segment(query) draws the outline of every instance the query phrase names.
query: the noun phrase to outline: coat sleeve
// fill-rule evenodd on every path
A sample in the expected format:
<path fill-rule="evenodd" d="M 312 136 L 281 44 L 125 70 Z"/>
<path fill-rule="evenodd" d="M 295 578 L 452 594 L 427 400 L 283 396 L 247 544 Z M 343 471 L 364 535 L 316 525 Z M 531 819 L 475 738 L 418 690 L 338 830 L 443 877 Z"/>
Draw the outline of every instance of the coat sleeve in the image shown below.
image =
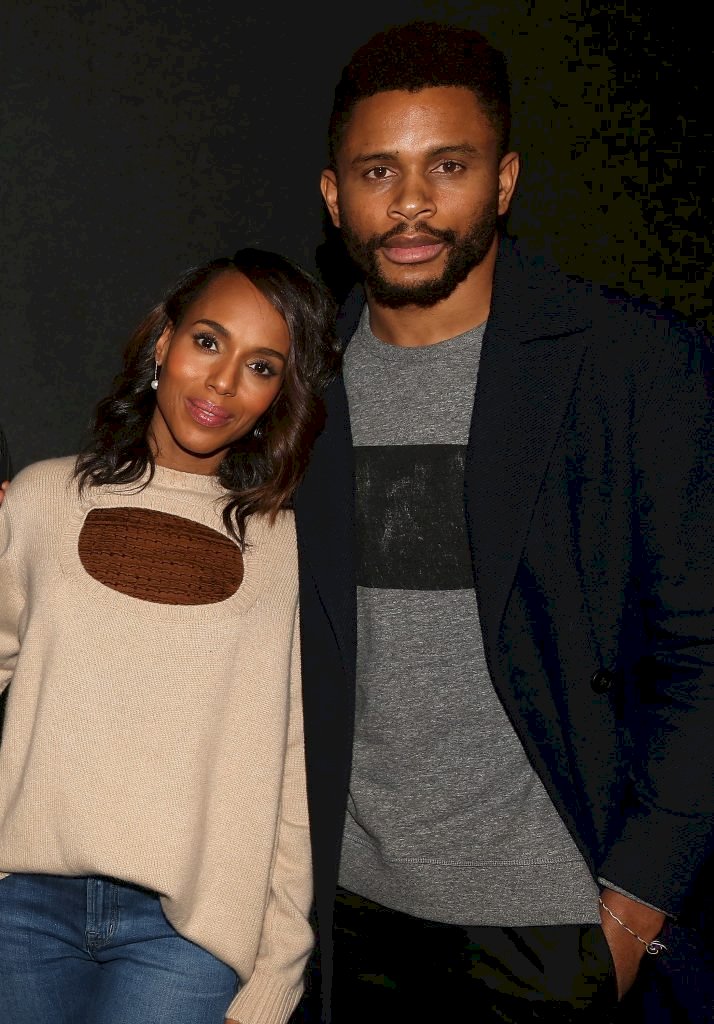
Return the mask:
<path fill-rule="evenodd" d="M 707 340 L 677 336 L 666 347 L 636 419 L 634 432 L 633 483 L 638 551 L 634 551 L 646 643 L 645 652 L 637 668 L 637 699 L 628 702 L 626 717 L 632 753 L 629 763 L 632 803 L 598 873 L 644 901 L 676 914 L 704 865 L 714 854 L 714 423 L 712 351 Z"/>
<path fill-rule="evenodd" d="M 229 1007 L 226 1017 L 244 1024 L 285 1024 L 302 994 L 305 967 L 314 942 L 314 934 L 309 923 L 309 914 L 312 902 L 312 882 L 310 840 L 306 787 L 299 632 L 298 617 L 296 613 L 291 660 L 290 705 L 287 744 L 281 798 L 280 821 L 272 872 L 271 886 L 266 909 L 261 940 L 254 972 Z"/>

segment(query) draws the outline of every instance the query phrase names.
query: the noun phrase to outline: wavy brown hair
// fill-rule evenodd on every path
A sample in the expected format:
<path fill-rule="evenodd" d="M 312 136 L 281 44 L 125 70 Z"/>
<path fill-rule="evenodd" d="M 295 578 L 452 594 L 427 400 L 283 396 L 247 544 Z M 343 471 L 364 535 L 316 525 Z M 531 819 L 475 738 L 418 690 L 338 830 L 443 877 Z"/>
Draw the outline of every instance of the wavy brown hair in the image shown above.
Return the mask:
<path fill-rule="evenodd" d="M 337 371 L 341 350 L 334 330 L 335 304 L 330 294 L 320 282 L 291 260 L 269 250 L 242 248 L 231 258 L 219 258 L 185 271 L 139 325 L 125 348 L 122 369 L 115 379 L 110 394 L 97 404 L 90 440 L 77 457 L 75 471 L 81 490 L 89 486 L 141 483 L 145 487 L 156 470 L 148 431 L 155 408 L 155 394 L 150 385 L 155 371 L 155 345 L 166 328 L 178 327 L 188 306 L 213 279 L 225 273 L 242 273 L 286 320 L 291 341 L 283 383 L 278 396 L 256 426 L 261 428 L 238 440 L 224 456 L 217 474 L 227 493 L 223 514 L 225 527 L 243 546 L 247 520 L 251 514 L 267 514 L 273 521 L 279 510 L 290 506 L 294 492 L 305 471 L 311 447 L 325 420 L 321 393 Z"/>

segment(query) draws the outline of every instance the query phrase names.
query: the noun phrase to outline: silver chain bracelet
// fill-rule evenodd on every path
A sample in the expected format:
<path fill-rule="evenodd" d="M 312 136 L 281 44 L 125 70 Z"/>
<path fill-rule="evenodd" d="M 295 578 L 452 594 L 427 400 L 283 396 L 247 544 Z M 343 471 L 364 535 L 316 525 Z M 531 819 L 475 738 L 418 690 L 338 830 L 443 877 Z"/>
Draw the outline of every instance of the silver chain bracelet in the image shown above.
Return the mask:
<path fill-rule="evenodd" d="M 648 942 L 633 930 L 612 911 L 599 896 L 599 902 L 603 909 L 622 927 L 641 943 L 645 946 L 646 953 L 653 956 L 657 956 L 662 952 L 668 952 L 667 947 L 661 942 L 656 939 Z"/>

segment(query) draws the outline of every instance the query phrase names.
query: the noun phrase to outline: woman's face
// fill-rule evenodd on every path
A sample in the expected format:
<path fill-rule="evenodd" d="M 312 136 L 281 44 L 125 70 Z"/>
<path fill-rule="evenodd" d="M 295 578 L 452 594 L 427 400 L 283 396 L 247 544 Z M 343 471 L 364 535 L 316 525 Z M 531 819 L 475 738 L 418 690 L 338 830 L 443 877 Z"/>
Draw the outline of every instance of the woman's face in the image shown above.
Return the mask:
<path fill-rule="evenodd" d="M 236 271 L 226 271 L 210 281 L 194 301 L 188 305 L 180 322 L 168 328 L 157 342 L 155 356 L 160 368 L 156 408 L 149 426 L 157 465 L 188 472 L 214 475 L 228 449 L 251 430 L 279 393 L 284 379 L 290 344 L 288 327 L 282 316 L 244 275 Z"/>

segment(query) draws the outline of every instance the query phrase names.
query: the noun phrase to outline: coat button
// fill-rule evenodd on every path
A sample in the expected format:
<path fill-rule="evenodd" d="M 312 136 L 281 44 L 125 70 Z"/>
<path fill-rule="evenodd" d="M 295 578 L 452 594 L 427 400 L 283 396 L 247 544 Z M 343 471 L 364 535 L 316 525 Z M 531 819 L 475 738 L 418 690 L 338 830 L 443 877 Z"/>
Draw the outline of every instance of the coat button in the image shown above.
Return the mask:
<path fill-rule="evenodd" d="M 605 693 L 610 690 L 615 682 L 615 674 L 605 669 L 599 668 L 592 676 L 590 681 L 593 691 L 597 693 Z"/>

